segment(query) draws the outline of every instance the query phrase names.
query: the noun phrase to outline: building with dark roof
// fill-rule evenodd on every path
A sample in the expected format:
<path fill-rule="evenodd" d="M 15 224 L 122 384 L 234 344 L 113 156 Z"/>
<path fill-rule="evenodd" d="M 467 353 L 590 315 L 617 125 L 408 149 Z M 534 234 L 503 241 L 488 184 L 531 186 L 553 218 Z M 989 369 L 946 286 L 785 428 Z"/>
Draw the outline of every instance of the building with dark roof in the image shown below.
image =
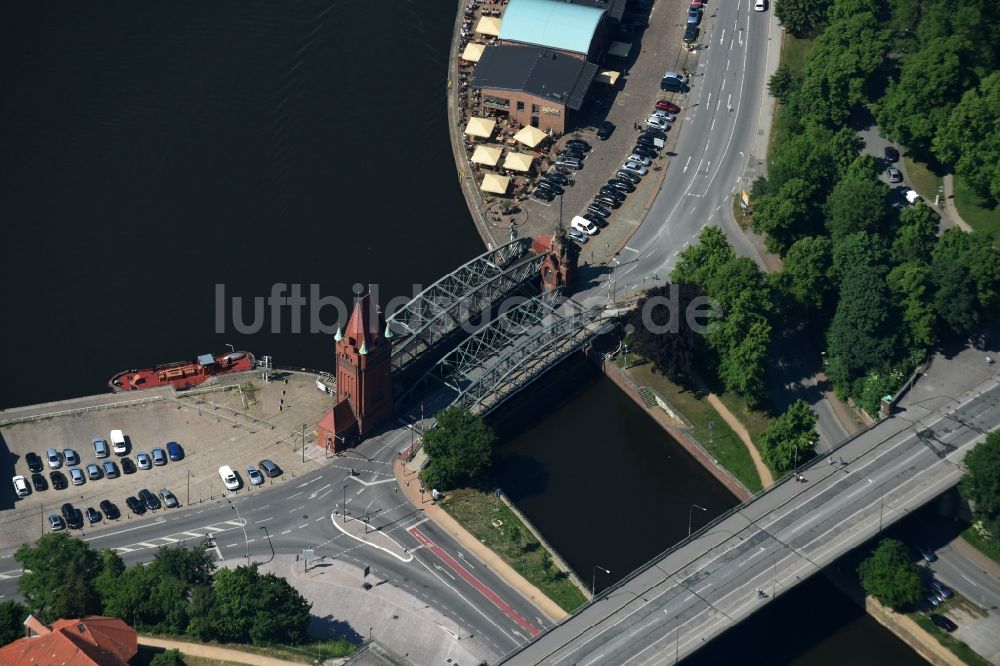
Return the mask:
<path fill-rule="evenodd" d="M 503 45 L 487 47 L 478 63 L 471 85 L 481 90 L 481 109 L 484 114 L 490 111 L 506 114 L 521 125 L 530 125 L 543 130 L 564 133 L 571 124 L 566 116 L 582 108 L 588 91 L 598 71 L 597 65 L 548 48 Z"/>
<path fill-rule="evenodd" d="M 138 651 L 136 631 L 120 619 L 100 616 L 89 616 L 79 619 L 58 620 L 51 625 L 46 625 L 30 614 L 24 622 L 28 635 L 0 648 L 0 666 L 24 666 L 32 664 L 70 666 L 126 666 Z"/>

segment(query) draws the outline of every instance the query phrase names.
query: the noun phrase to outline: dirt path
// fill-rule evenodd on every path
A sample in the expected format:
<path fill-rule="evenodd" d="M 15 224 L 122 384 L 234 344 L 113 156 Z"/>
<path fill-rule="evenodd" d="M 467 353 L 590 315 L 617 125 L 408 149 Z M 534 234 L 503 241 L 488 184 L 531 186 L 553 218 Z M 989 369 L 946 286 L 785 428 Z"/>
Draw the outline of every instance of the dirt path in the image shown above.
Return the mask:
<path fill-rule="evenodd" d="M 768 467 L 764 464 L 756 447 L 752 441 L 748 432 L 742 423 L 736 418 L 719 398 L 714 393 L 707 393 L 707 400 L 739 437 L 746 447 L 752 459 L 763 486 L 767 488 L 774 484 L 774 478 Z"/>
<path fill-rule="evenodd" d="M 237 650 L 182 641 L 165 640 L 138 635 L 138 643 L 142 645 L 170 649 L 176 649 L 182 653 L 193 656 L 240 664 L 248 664 L 254 666 L 301 666 L 300 662 L 293 662 Z"/>

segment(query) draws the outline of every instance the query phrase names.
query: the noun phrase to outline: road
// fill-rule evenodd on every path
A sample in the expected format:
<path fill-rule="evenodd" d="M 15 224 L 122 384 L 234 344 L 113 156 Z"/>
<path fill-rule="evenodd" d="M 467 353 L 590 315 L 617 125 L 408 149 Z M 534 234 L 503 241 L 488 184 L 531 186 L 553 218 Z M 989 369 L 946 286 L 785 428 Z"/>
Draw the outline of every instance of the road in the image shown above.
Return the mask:
<path fill-rule="evenodd" d="M 214 554 L 227 563 L 266 562 L 276 554 L 299 554 L 307 547 L 315 550 L 314 558 L 340 559 L 362 568 L 370 565 L 373 577 L 406 590 L 447 616 L 491 648 L 497 656 L 507 653 L 551 625 L 544 615 L 471 554 L 466 552 L 447 534 L 423 517 L 423 512 L 405 499 L 391 471 L 394 456 L 410 444 L 410 429 L 399 427 L 367 441 L 342 457 L 331 457 L 328 465 L 283 484 L 252 492 L 242 491 L 226 498 L 121 521 L 102 530 L 84 530 L 80 537 L 95 548 L 114 548 L 128 565 L 151 560 L 160 546 L 201 544 L 209 534 L 215 539 Z M 408 550 L 409 557 L 401 558 L 366 545 L 346 535 L 333 524 L 346 498 L 348 518 L 361 518 L 367 511 L 372 529 L 379 529 Z M 6 599 L 15 596 L 20 570 L 9 551 L 0 558 L 0 595 Z M 418 414 L 411 422 L 421 425 Z"/>
<path fill-rule="evenodd" d="M 803 471 L 806 482 L 788 481 L 713 524 L 601 598 L 506 661 L 510 664 L 663 664 L 691 653 L 770 601 L 956 483 L 963 473 L 961 462 L 966 450 L 1000 424 L 1000 377 L 982 363 L 982 353 L 970 349 L 949 360 L 937 358 L 900 411 L 837 449 L 845 465 L 819 460 Z"/>

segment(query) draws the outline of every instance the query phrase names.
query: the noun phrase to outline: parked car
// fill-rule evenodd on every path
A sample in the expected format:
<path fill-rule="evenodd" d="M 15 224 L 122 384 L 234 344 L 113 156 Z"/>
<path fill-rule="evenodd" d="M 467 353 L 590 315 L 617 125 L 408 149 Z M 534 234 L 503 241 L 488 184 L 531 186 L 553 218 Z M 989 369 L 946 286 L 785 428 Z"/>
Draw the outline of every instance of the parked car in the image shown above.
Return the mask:
<path fill-rule="evenodd" d="M 70 473 L 70 477 L 73 485 L 83 485 L 86 480 L 85 476 L 82 470 L 78 467 L 73 467 L 69 469 Z"/>
<path fill-rule="evenodd" d="M 251 485 L 255 486 L 260 485 L 264 482 L 264 478 L 259 470 L 252 466 L 248 466 L 247 469 L 248 479 Z"/>
<path fill-rule="evenodd" d="M 942 603 L 943 599 L 937 594 L 932 592 L 927 595 L 926 599 L 932 607 L 937 607 Z"/>
<path fill-rule="evenodd" d="M 584 154 L 582 150 L 576 149 L 566 149 L 556 154 L 560 157 L 574 158 L 582 161 L 584 158 Z"/>
<path fill-rule="evenodd" d="M 902 182 L 903 178 L 901 173 L 899 169 L 895 167 L 891 166 L 887 170 L 888 178 L 890 183 L 898 183 Z"/>
<path fill-rule="evenodd" d="M 29 452 L 25 454 L 25 461 L 28 467 L 29 471 L 35 473 L 43 471 L 43 463 L 40 457 L 35 452 Z"/>
<path fill-rule="evenodd" d="M 120 462 L 123 474 L 131 474 L 135 473 L 137 468 L 131 459 L 127 457 L 123 457 Z"/>
<path fill-rule="evenodd" d="M 127 446 L 122 430 L 110 430 L 110 439 L 112 444 L 113 450 L 116 455 L 125 455 L 127 452 Z"/>
<path fill-rule="evenodd" d="M 593 223 L 600 228 L 608 227 L 608 221 L 600 216 L 593 213 L 586 212 L 580 216 Z"/>
<path fill-rule="evenodd" d="M 766 0 L 755 0 L 754 5 L 754 10 L 758 12 L 763 12 L 766 8 Z"/>
<path fill-rule="evenodd" d="M 63 449 L 63 455 L 64 463 L 69 466 L 75 466 L 80 464 L 80 460 L 79 456 L 76 451 L 70 448 Z"/>
<path fill-rule="evenodd" d="M 571 222 L 571 228 L 591 236 L 597 234 L 599 230 L 598 227 L 588 220 L 579 216 L 575 216 Z"/>
<path fill-rule="evenodd" d="M 640 135 L 636 137 L 636 145 L 644 147 L 654 151 L 660 147 L 657 143 L 659 141 L 662 145 L 663 141 L 650 136 Z"/>
<path fill-rule="evenodd" d="M 666 111 L 670 113 L 676 114 L 680 112 L 680 107 L 672 102 L 664 99 L 656 101 L 656 109 Z"/>
<path fill-rule="evenodd" d="M 620 202 L 625 200 L 627 195 L 623 192 L 619 190 L 609 186 L 605 186 L 600 189 L 599 194 L 610 197 Z"/>
<path fill-rule="evenodd" d="M 167 465 L 167 456 L 165 451 L 161 448 L 156 447 L 151 450 L 152 460 L 154 465 L 158 466 Z"/>
<path fill-rule="evenodd" d="M 651 164 L 651 160 L 647 157 L 641 155 L 635 154 L 630 154 L 626 159 L 626 161 L 631 161 L 636 162 L 644 166 L 648 166 Z"/>
<path fill-rule="evenodd" d="M 615 209 L 621 206 L 618 200 L 606 195 L 599 194 L 594 197 L 592 204 L 605 207 L 609 209 Z"/>
<path fill-rule="evenodd" d="M 687 24 L 685 30 L 683 37 L 683 41 L 688 44 L 695 42 L 698 38 L 699 32 L 699 27 L 695 24 Z"/>
<path fill-rule="evenodd" d="M 580 159 L 573 157 L 557 157 L 555 164 L 573 169 L 578 170 L 583 168 L 583 163 Z"/>
<path fill-rule="evenodd" d="M 639 183 L 641 181 L 641 177 L 639 174 L 629 171 L 623 169 L 619 169 L 616 173 L 616 178 L 626 180 L 630 182 L 634 185 Z"/>
<path fill-rule="evenodd" d="M 588 206 L 587 211 L 600 216 L 606 218 L 610 217 L 611 213 L 609 210 L 598 204 L 592 203 Z"/>
<path fill-rule="evenodd" d="M 948 617 L 938 614 L 931 614 L 929 618 L 933 624 L 950 633 L 955 631 L 958 627 L 958 625 Z"/>
<path fill-rule="evenodd" d="M 591 148 L 590 144 L 584 140 L 580 139 L 570 139 L 566 141 L 566 146 L 569 147 L 571 146 L 580 148 L 583 152 L 589 152 Z"/>
<path fill-rule="evenodd" d="M 48 489 L 48 483 L 43 474 L 39 472 L 33 472 L 31 477 L 32 484 L 36 492 L 44 491 Z"/>
<path fill-rule="evenodd" d="M 658 156 L 657 151 L 653 147 L 646 145 L 637 144 L 632 151 L 635 154 L 646 157 L 652 159 Z"/>
<path fill-rule="evenodd" d="M 585 244 L 589 241 L 589 237 L 584 233 L 572 227 L 567 233 L 567 237 L 581 245 Z"/>
<path fill-rule="evenodd" d="M 607 140 L 611 136 L 615 129 L 615 125 L 609 121 L 605 120 L 600 125 L 596 133 L 597 138 L 602 141 Z"/>
<path fill-rule="evenodd" d="M 531 192 L 531 196 L 536 199 L 546 202 L 552 202 L 556 196 L 552 192 L 542 188 L 537 188 Z"/>
<path fill-rule="evenodd" d="M 99 437 L 95 437 L 92 441 L 96 457 L 99 459 L 109 457 L 110 453 L 110 450 L 108 446 L 107 441 Z"/>
<path fill-rule="evenodd" d="M 183 459 L 184 455 L 183 449 L 177 442 L 171 441 L 166 444 L 168 456 L 171 461 L 178 461 Z"/>
<path fill-rule="evenodd" d="M 664 129 L 668 127 L 668 123 L 661 116 L 653 115 L 648 117 L 645 122 L 647 127 L 654 127 L 660 129 Z"/>
<path fill-rule="evenodd" d="M 657 109 L 655 110 L 653 115 L 663 118 L 666 122 L 671 123 L 676 121 L 676 116 L 669 112 Z"/>
<path fill-rule="evenodd" d="M 101 521 L 102 517 L 101 513 L 92 507 L 86 507 L 85 514 L 90 525 L 93 525 L 98 522 Z"/>
<path fill-rule="evenodd" d="M 543 179 L 542 179 L 537 183 L 538 188 L 549 191 L 558 196 L 564 193 L 564 189 L 559 184 Z"/>
<path fill-rule="evenodd" d="M 164 488 L 159 491 L 159 495 L 162 500 L 163 504 L 166 508 L 174 508 L 180 505 L 175 495 L 168 489 Z"/>
<path fill-rule="evenodd" d="M 105 477 L 109 479 L 118 478 L 120 474 L 117 466 L 115 462 L 111 460 L 107 460 L 102 464 Z"/>
<path fill-rule="evenodd" d="M 139 469 L 144 470 L 151 469 L 152 465 L 150 457 L 144 452 L 137 452 L 135 455 L 136 459 L 136 463 Z"/>
<path fill-rule="evenodd" d="M 116 520 L 121 517 L 120 511 L 117 506 L 108 500 L 107 499 L 100 501 L 100 509 L 108 520 Z"/>
<path fill-rule="evenodd" d="M 61 516 L 54 513 L 50 513 L 48 517 L 49 524 L 52 531 L 60 531 L 66 529 L 66 524 L 64 520 Z"/>
<path fill-rule="evenodd" d="M 661 129 L 653 127 L 647 127 L 640 133 L 639 137 L 651 138 L 654 142 L 658 140 L 662 141 L 666 138 L 669 127 L 665 129 Z"/>
<path fill-rule="evenodd" d="M 70 529 L 79 529 L 83 526 L 81 513 L 70 503 L 69 502 L 62 504 L 61 511 L 61 515 Z"/>
<path fill-rule="evenodd" d="M 90 480 L 97 480 L 102 478 L 102 470 L 97 464 L 93 463 L 86 464 L 86 471 L 87 475 Z"/>
<path fill-rule="evenodd" d="M 548 172 L 542 176 L 543 179 L 551 181 L 560 185 L 567 186 L 572 184 L 572 180 L 566 175 L 556 172 Z"/>
<path fill-rule="evenodd" d="M 938 595 L 944 599 L 952 598 L 954 595 L 953 591 L 947 586 L 941 582 L 935 579 L 932 579 L 929 584 L 933 591 L 935 591 Z"/>
<path fill-rule="evenodd" d="M 635 186 L 631 181 L 620 178 L 613 178 L 608 180 L 608 185 L 627 193 L 633 192 L 635 190 Z"/>
<path fill-rule="evenodd" d="M 68 480 L 62 472 L 58 471 L 53 471 L 49 474 L 53 489 L 58 490 L 64 489 L 68 487 Z"/>
<path fill-rule="evenodd" d="M 929 563 L 936 561 L 938 559 L 936 555 L 933 550 L 925 546 L 917 545 L 916 548 L 920 555 L 923 560 Z"/>
<path fill-rule="evenodd" d="M 141 502 L 134 496 L 128 496 L 125 501 L 127 505 L 132 512 L 137 515 L 141 515 L 145 513 L 146 509 L 142 502 Z"/>
<path fill-rule="evenodd" d="M 683 91 L 686 89 L 688 82 L 688 77 L 672 71 L 667 71 L 661 79 L 661 89 L 675 91 Z"/>
<path fill-rule="evenodd" d="M 283 471 L 274 463 L 268 459 L 259 460 L 258 466 L 260 469 L 267 477 L 272 478 L 279 476 Z"/>
<path fill-rule="evenodd" d="M 622 169 L 629 172 L 635 173 L 642 176 L 646 175 L 648 173 L 648 169 L 647 169 L 639 163 L 630 161 L 626 161 L 622 166 Z"/>
<path fill-rule="evenodd" d="M 50 469 L 57 469 L 61 467 L 63 463 L 60 453 L 54 448 L 48 448 L 46 452 L 46 458 Z"/>
<path fill-rule="evenodd" d="M 161 508 L 160 500 L 150 491 L 144 488 L 139 491 L 138 496 L 149 510 L 157 510 Z"/>
<path fill-rule="evenodd" d="M 699 9 L 693 7 L 689 9 L 687 20 L 687 25 L 696 25 L 700 22 L 701 18 L 701 13 Z"/>
<path fill-rule="evenodd" d="M 31 489 L 26 478 L 22 475 L 13 476 L 12 480 L 16 495 L 19 497 L 23 497 L 27 496 L 31 493 Z"/>
<path fill-rule="evenodd" d="M 884 158 L 887 162 L 894 163 L 898 162 L 900 158 L 900 154 L 896 148 L 892 146 L 886 146 L 883 152 Z"/>

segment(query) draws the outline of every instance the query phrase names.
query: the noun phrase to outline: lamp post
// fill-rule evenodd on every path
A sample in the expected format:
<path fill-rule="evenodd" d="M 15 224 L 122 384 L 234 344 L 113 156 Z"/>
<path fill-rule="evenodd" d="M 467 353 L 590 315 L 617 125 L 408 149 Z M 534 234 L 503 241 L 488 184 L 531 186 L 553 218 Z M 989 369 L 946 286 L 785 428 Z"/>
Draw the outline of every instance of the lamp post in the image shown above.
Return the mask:
<path fill-rule="evenodd" d="M 679 614 L 675 618 L 675 655 L 674 664 L 678 663 L 679 657 Z"/>
<path fill-rule="evenodd" d="M 606 574 L 610 575 L 611 574 L 610 570 L 604 568 L 598 565 L 595 565 L 593 570 L 592 581 L 592 600 L 596 593 L 595 591 L 596 585 L 596 574 L 599 569 Z"/>
<path fill-rule="evenodd" d="M 250 565 L 249 542 L 245 526 L 245 521 L 243 521 L 235 504 L 232 503 L 227 496 L 223 496 L 236 513 L 238 520 L 240 521 L 245 540 L 245 555 L 248 567 Z"/>
<path fill-rule="evenodd" d="M 348 487 L 348 484 L 343 484 L 343 503 L 342 507 L 343 515 L 343 522 L 346 523 L 347 506 L 346 491 Z"/>
<path fill-rule="evenodd" d="M 878 533 L 880 534 L 882 530 L 883 526 L 884 506 L 884 492 L 880 492 L 880 507 L 879 520 Z M 873 484 L 873 480 L 869 477 L 868 482 L 869 484 Z M 879 485 L 879 490 L 881 487 Z"/>
<path fill-rule="evenodd" d="M 692 503 L 689 507 L 688 539 L 690 538 L 692 531 L 693 508 L 694 509 L 696 508 L 702 511 L 708 511 L 705 507 Z"/>
<path fill-rule="evenodd" d="M 776 593 L 776 558 L 774 554 L 771 555 L 772 563 L 772 591 L 771 598 L 773 599 Z M 760 547 L 760 552 L 764 553 L 767 550 L 763 547 Z"/>

